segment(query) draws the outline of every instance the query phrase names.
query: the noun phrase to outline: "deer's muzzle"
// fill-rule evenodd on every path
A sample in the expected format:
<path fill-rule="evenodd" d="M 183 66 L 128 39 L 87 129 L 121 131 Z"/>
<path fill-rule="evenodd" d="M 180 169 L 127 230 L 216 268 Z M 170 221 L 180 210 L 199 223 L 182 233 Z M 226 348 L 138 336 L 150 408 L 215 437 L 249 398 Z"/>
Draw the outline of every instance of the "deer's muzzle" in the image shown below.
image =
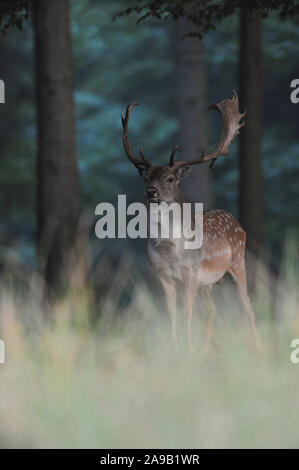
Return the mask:
<path fill-rule="evenodd" d="M 157 197 L 159 194 L 158 190 L 154 186 L 150 186 L 146 188 L 145 194 L 148 199 L 152 199 Z"/>

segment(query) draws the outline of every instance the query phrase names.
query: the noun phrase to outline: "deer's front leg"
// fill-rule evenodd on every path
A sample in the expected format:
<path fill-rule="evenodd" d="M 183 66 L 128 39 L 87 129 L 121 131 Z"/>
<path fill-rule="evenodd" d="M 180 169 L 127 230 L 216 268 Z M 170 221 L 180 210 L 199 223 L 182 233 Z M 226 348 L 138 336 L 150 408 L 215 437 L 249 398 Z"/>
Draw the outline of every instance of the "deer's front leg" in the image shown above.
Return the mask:
<path fill-rule="evenodd" d="M 192 339 L 192 315 L 194 302 L 198 287 L 197 284 L 197 280 L 193 278 L 194 279 L 190 278 L 186 280 L 185 285 L 185 311 L 187 319 L 187 329 L 189 348 L 191 355 L 194 351 Z"/>
<path fill-rule="evenodd" d="M 161 279 L 161 282 L 165 293 L 167 306 L 170 317 L 171 324 L 172 340 L 174 349 L 177 354 L 178 348 L 177 342 L 176 321 L 176 288 L 173 284 L 169 283 L 163 279 Z"/>

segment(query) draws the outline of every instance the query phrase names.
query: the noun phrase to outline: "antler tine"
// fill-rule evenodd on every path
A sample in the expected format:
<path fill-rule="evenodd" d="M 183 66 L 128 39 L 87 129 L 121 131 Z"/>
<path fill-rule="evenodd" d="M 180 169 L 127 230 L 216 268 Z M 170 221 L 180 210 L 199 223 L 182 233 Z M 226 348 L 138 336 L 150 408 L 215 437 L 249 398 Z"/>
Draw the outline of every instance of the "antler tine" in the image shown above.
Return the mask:
<path fill-rule="evenodd" d="M 138 102 L 134 102 L 127 106 L 125 116 L 121 111 L 121 118 L 123 130 L 123 143 L 126 154 L 128 158 L 134 165 L 138 170 L 141 176 L 143 170 L 148 168 L 152 165 L 145 157 L 143 153 L 142 149 L 140 149 L 140 153 L 141 159 L 137 158 L 134 154 L 132 145 L 128 137 L 128 124 L 132 111 L 136 105 L 140 105 Z"/>
<path fill-rule="evenodd" d="M 239 100 L 236 91 L 233 91 L 233 95 L 232 99 L 226 99 L 216 104 L 210 106 L 209 109 L 216 109 L 222 115 L 224 123 L 223 131 L 219 142 L 213 151 L 207 154 L 202 153 L 201 157 L 189 160 L 180 161 L 173 164 L 175 167 L 179 167 L 189 165 L 200 164 L 212 160 L 211 165 L 215 162 L 218 157 L 228 154 L 230 145 L 236 136 L 240 133 L 240 129 L 245 125 L 245 121 L 242 121 L 246 114 L 246 110 L 243 114 L 239 112 Z"/>
<path fill-rule="evenodd" d="M 175 162 L 175 154 L 179 147 L 179 145 L 176 145 L 173 149 L 171 153 L 169 162 L 169 166 L 173 166 Z"/>

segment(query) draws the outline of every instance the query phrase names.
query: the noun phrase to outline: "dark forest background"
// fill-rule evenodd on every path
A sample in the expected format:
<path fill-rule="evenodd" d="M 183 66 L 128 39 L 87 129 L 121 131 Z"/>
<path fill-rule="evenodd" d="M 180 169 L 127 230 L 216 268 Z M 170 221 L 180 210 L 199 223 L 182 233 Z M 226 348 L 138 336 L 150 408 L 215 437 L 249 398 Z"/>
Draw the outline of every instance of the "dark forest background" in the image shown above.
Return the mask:
<path fill-rule="evenodd" d="M 95 220 L 94 209 L 100 201 L 116 202 L 118 194 L 127 194 L 128 202 L 143 200 L 143 183 L 126 158 L 122 147 L 120 113 L 133 100 L 142 104 L 135 110 L 130 125 L 131 138 L 137 149 L 141 145 L 150 159 L 157 163 L 165 163 L 174 144 L 181 143 L 182 153 L 196 153 L 217 143 L 222 125 L 220 118 L 207 110 L 208 105 L 232 96 L 232 89 L 240 90 L 240 21 L 238 13 L 223 20 L 215 29 L 206 33 L 201 41 L 196 37 L 180 40 L 184 33 L 194 31 L 194 26 L 184 21 L 162 21 L 150 18 L 136 25 L 136 15 L 112 19 L 131 2 L 82 0 L 71 2 L 71 25 L 74 67 L 74 86 L 81 213 L 81 220 L 85 221 L 92 260 L 89 267 L 99 264 L 101 254 L 106 253 L 116 259 L 129 248 L 134 251 L 140 264 L 145 262 L 142 240 L 97 240 L 92 229 Z M 0 77 L 6 84 L 6 103 L 0 106 L 1 169 L 0 174 L 0 257 L 2 268 L 9 258 L 16 255 L 28 266 L 36 267 L 36 241 L 38 234 L 38 173 L 36 169 L 37 131 L 34 33 L 31 20 L 23 23 L 22 31 L 16 28 L 0 36 Z M 290 101 L 290 82 L 298 76 L 299 36 L 298 17 L 289 18 L 284 21 L 274 12 L 261 20 L 262 74 L 260 84 L 262 92 L 262 150 L 261 155 L 263 179 L 260 204 L 263 209 L 263 217 L 258 223 L 263 226 L 262 250 L 276 269 L 279 265 L 280 252 L 288 233 L 299 235 L 298 203 L 299 160 L 298 121 L 298 107 Z M 219 158 L 213 172 L 201 165 L 185 185 L 185 193 L 194 200 L 204 200 L 207 206 L 226 209 L 239 218 L 238 204 L 240 188 L 239 181 L 238 144 L 234 144 L 229 156 Z M 54 185 L 53 192 L 59 205 L 59 188 Z M 249 191 L 256 192 L 251 179 Z M 184 59 L 191 58 L 191 70 Z M 56 25 L 54 20 L 51 26 L 54 36 Z"/>
<path fill-rule="evenodd" d="M 291 103 L 291 82 L 299 78 L 299 0 L 0 0 L 0 80 L 5 81 L 5 104 L 0 103 L 0 448 L 173 449 L 205 449 L 298 448 L 299 348 L 299 217 L 298 210 L 299 154 L 298 121 L 299 104 Z M 234 88 L 239 95 L 241 112 L 247 107 L 246 124 L 232 145 L 228 155 L 219 157 L 213 168 L 198 164 L 182 183 L 185 198 L 230 211 L 246 229 L 250 296 L 263 349 L 256 351 L 246 315 L 230 276 L 212 289 L 217 311 L 212 331 L 211 303 L 202 291 L 194 303 L 192 333 L 195 351 L 191 358 L 187 344 L 185 309 L 191 321 L 188 299 L 178 285 L 178 355 L 171 346 L 171 331 L 162 289 L 146 259 L 143 240 L 120 239 L 100 240 L 95 236 L 95 207 L 102 201 L 117 203 L 118 194 L 127 194 L 127 202 L 144 201 L 144 183 L 125 155 L 122 142 L 121 112 L 129 103 L 139 101 L 131 117 L 129 133 L 136 155 L 142 145 L 146 157 L 156 163 L 168 163 L 171 150 L 179 142 L 178 159 L 195 158 L 204 150 L 210 151 L 219 140 L 223 125 L 221 116 L 207 107 L 232 96 Z M 212 334 L 210 351 L 205 351 L 205 329 Z M 113 20 L 117 14 L 135 5 L 135 9 Z M 99 456 L 115 455 L 109 450 Z M 190 32 L 196 35 L 179 40 Z"/>

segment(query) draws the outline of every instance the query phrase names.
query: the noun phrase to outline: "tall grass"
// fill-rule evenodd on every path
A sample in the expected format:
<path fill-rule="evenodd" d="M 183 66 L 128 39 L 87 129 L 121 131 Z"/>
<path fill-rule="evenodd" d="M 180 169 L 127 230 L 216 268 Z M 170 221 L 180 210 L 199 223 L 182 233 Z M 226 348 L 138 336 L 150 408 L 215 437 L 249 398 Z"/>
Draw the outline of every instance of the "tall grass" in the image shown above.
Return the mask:
<path fill-rule="evenodd" d="M 39 288 L 33 280 L 27 290 L 20 292 L 13 283 L 2 282 L 0 312 L 0 337 L 6 344 L 6 364 L 0 364 L 1 397 L 0 402 L 0 447 L 67 448 L 152 448 L 184 448 L 297 447 L 299 438 L 299 415 L 297 406 L 299 393 L 299 366 L 290 362 L 290 341 L 299 336 L 298 267 L 298 253 L 294 244 L 289 244 L 277 288 L 277 303 L 273 302 L 273 286 L 266 268 L 261 268 L 258 274 L 258 290 L 254 303 L 263 346 L 263 351 L 257 355 L 251 347 L 249 326 L 246 317 L 234 295 L 234 287 L 227 283 L 215 289 L 218 308 L 210 354 L 205 354 L 201 348 L 205 318 L 205 308 L 194 311 L 193 333 L 196 353 L 190 358 L 185 341 L 185 324 L 183 314 L 179 312 L 180 351 L 177 357 L 172 352 L 168 321 L 162 301 L 158 302 L 132 269 L 116 272 L 108 293 L 97 306 L 101 313 L 96 321 L 89 289 L 71 293 L 45 313 L 39 294 Z M 130 292 L 125 302 L 121 300 L 119 292 L 125 289 Z M 274 303 L 277 312 L 273 316 Z"/>

